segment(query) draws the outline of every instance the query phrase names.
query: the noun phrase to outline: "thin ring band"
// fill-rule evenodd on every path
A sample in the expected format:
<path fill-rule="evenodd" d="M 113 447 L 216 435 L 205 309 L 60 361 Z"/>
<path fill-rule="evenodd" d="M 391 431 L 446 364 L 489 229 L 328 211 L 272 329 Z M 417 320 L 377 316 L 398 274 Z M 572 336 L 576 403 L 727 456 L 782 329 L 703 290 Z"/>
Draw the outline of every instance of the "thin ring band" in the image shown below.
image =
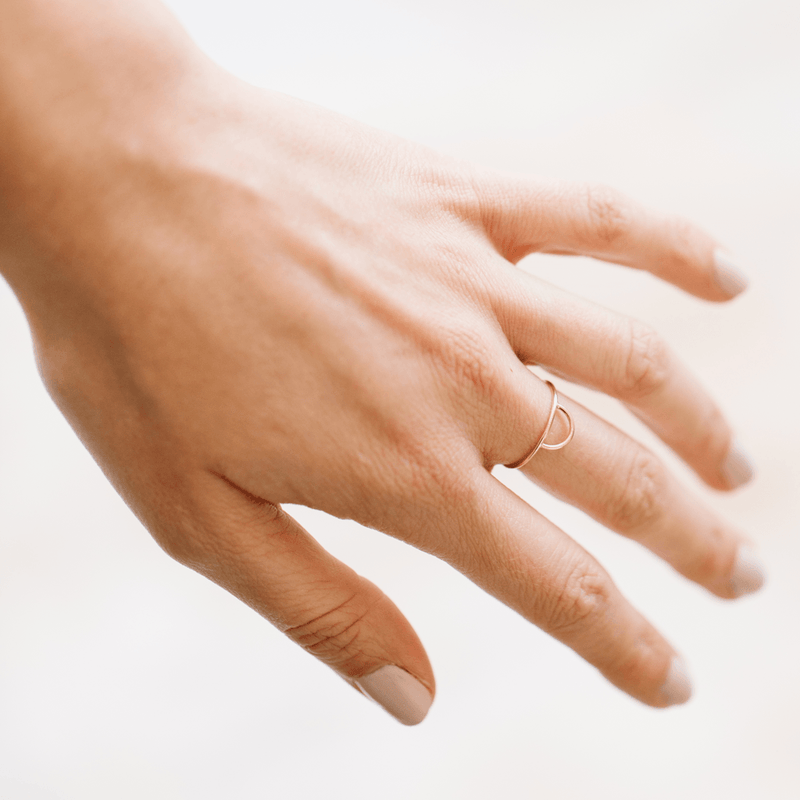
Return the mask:
<path fill-rule="evenodd" d="M 504 465 L 510 469 L 516 469 L 525 466 L 536 454 L 540 449 L 553 450 L 558 450 L 566 446 L 572 440 L 575 430 L 574 423 L 569 413 L 563 406 L 559 404 L 557 392 L 553 383 L 548 380 L 544 382 L 550 387 L 552 394 L 552 398 L 551 405 L 547 421 L 543 431 L 533 450 L 526 456 L 518 461 Z M 562 442 L 555 444 L 545 444 L 545 439 L 549 433 L 558 410 L 564 414 L 568 421 L 569 429 L 567 436 Z"/>

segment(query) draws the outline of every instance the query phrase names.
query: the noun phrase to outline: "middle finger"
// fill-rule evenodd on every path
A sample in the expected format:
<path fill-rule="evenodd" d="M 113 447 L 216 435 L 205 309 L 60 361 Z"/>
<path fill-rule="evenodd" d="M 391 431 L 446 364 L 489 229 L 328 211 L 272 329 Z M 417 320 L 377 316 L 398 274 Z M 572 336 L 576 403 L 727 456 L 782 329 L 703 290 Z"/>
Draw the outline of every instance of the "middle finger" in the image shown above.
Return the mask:
<path fill-rule="evenodd" d="M 559 402 L 570 413 L 576 434 L 567 446 L 555 452 L 540 451 L 523 469 L 525 475 L 554 495 L 579 508 L 607 527 L 639 542 L 673 566 L 677 571 L 721 597 L 733 598 L 757 589 L 761 581 L 749 563 L 747 542 L 741 533 L 686 491 L 652 452 L 582 406 L 559 393 Z M 566 431 L 566 424 L 559 413 L 547 441 L 561 441 Z"/>

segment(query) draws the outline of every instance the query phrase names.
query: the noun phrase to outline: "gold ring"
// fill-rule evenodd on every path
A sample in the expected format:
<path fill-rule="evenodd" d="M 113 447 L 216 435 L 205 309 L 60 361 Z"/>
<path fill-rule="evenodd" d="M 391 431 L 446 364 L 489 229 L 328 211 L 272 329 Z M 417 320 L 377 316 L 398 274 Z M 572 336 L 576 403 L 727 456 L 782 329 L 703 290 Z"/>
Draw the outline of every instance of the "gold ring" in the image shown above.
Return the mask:
<path fill-rule="evenodd" d="M 547 422 L 541 435 L 534 448 L 530 451 L 528 455 L 518 461 L 504 465 L 510 469 L 515 469 L 520 468 L 527 464 L 540 449 L 553 450 L 558 450 L 566 446 L 572 440 L 575 430 L 573 421 L 569 413 L 558 401 L 558 397 L 556 389 L 552 382 L 544 381 L 550 387 L 552 394 L 552 400 Z M 567 436 L 562 442 L 555 444 L 546 444 L 545 440 L 549 433 L 558 410 L 560 410 L 568 420 L 569 430 Z"/>

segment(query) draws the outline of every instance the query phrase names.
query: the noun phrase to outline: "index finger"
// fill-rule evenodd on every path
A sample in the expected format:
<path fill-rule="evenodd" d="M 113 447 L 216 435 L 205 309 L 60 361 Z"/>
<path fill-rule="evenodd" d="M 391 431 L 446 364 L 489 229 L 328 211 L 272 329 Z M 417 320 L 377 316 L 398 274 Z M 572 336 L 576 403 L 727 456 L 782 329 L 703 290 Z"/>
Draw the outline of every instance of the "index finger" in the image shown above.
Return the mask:
<path fill-rule="evenodd" d="M 415 526 L 412 537 L 401 535 L 406 540 L 442 558 L 522 616 L 574 650 L 595 667 L 614 685 L 646 704 L 660 708 L 688 701 L 692 691 L 682 660 L 663 636 L 625 599 L 601 565 L 577 543 L 478 465 L 465 469 L 453 487 L 454 495 L 426 508 L 435 508 L 423 526 Z"/>

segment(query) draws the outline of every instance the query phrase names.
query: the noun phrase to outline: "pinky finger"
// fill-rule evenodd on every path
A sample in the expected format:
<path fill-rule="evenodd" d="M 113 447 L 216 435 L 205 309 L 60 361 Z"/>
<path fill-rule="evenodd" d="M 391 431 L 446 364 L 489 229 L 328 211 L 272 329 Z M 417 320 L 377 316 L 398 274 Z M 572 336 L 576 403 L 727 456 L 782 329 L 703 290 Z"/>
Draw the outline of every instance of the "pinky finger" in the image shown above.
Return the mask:
<path fill-rule="evenodd" d="M 613 188 L 597 184 L 543 183 L 512 177 L 499 176 L 485 181 L 483 197 L 483 215 L 489 222 L 487 232 L 503 256 L 515 263 L 531 252 L 590 256 L 604 261 L 644 270 L 697 296 L 712 301 L 725 301 L 741 293 L 748 286 L 745 276 L 715 239 L 699 227 L 680 217 L 654 212 Z"/>

